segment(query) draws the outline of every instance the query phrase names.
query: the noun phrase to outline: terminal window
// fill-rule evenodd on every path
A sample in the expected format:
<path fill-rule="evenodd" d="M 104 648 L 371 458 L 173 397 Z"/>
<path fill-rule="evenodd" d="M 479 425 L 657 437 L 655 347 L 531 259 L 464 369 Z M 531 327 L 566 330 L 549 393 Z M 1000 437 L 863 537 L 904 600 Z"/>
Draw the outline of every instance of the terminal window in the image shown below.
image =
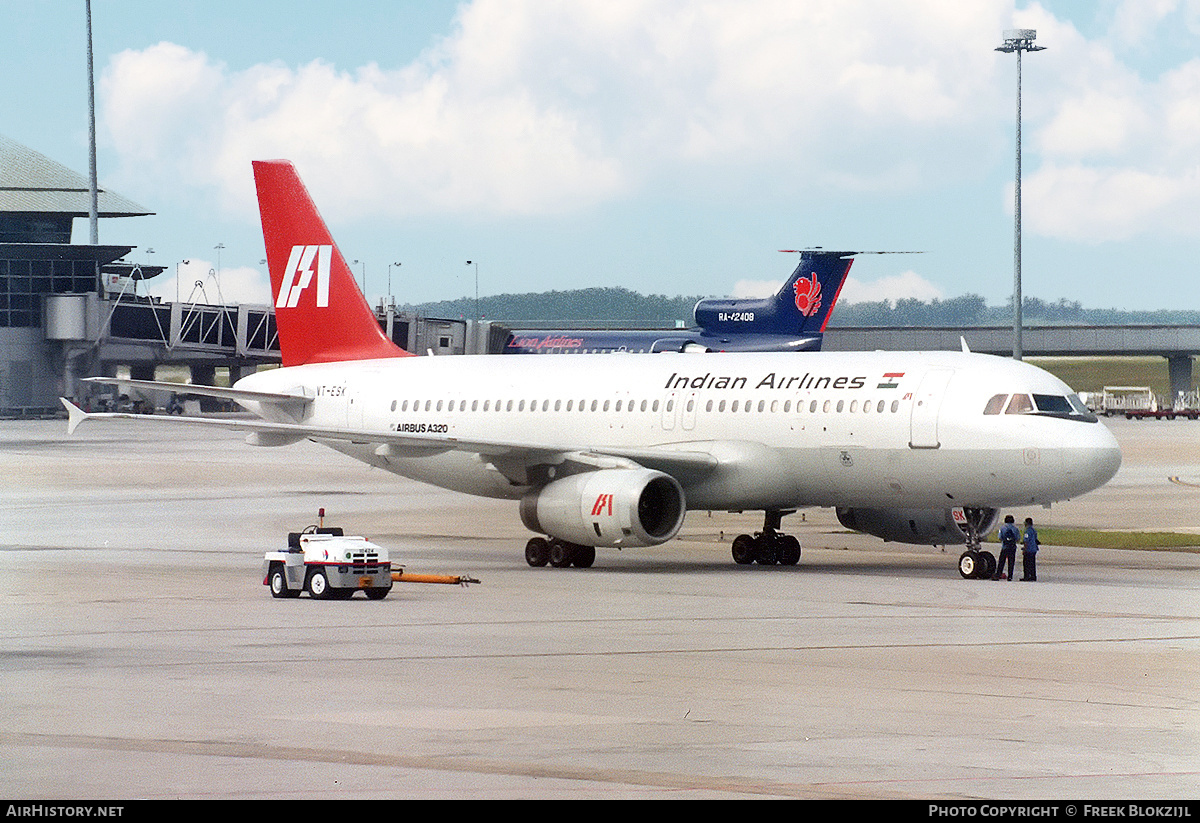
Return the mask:
<path fill-rule="evenodd" d="M 65 293 L 80 293 L 96 290 L 96 277 L 94 260 L 0 260 L 0 327 L 37 327 L 41 325 L 43 297 L 48 294 Z"/>

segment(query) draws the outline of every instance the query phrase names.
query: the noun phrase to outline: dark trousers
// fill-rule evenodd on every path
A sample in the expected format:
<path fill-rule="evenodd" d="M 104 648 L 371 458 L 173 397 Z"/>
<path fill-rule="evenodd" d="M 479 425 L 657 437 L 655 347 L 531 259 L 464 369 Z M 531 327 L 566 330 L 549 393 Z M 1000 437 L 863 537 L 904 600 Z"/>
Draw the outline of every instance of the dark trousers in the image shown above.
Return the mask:
<path fill-rule="evenodd" d="M 1030 581 L 1036 581 L 1036 553 L 1023 552 L 1023 580 Z"/>
<path fill-rule="evenodd" d="M 1008 579 L 1013 580 L 1015 561 L 1015 548 L 1002 548 L 1000 551 L 996 569 L 993 579 L 997 581 L 1000 577 L 1006 562 L 1008 565 Z"/>

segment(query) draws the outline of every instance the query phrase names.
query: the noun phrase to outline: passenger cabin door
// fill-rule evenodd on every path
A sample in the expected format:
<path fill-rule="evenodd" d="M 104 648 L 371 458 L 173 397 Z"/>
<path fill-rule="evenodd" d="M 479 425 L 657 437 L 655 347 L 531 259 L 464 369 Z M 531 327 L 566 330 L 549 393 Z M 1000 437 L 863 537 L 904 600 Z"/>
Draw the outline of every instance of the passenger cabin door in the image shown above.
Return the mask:
<path fill-rule="evenodd" d="M 695 427 L 697 412 L 697 407 L 699 400 L 695 391 L 689 391 L 682 400 L 683 406 L 681 417 L 681 427 L 685 430 L 691 430 Z"/>
<path fill-rule="evenodd" d="M 669 431 L 675 429 L 676 419 L 676 407 L 678 400 L 678 392 L 671 391 L 666 394 L 663 400 L 663 404 L 661 424 L 664 431 Z"/>
<path fill-rule="evenodd" d="M 934 449 L 939 447 L 938 419 L 941 403 L 948 383 L 953 373 L 953 369 L 943 368 L 935 368 L 930 370 L 923 376 L 913 400 L 910 421 L 910 448 L 919 449 Z"/>

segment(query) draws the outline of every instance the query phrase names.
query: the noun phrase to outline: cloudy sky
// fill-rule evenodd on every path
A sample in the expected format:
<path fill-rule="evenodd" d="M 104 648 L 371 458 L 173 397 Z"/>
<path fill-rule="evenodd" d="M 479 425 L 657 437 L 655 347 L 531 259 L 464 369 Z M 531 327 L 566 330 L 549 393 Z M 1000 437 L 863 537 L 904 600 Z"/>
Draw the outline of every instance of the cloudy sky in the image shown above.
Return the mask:
<path fill-rule="evenodd" d="M 855 263 L 844 300 L 950 297 L 973 292 L 1000 306 L 1012 292 L 1016 57 L 996 52 L 1005 28 L 1034 28 L 1044 51 L 1024 56 L 1024 289 L 1027 296 L 1081 301 L 1087 307 L 1200 309 L 1200 0 L 569 0 L 357 0 L 353 3 L 198 0 L 92 0 L 101 183 L 157 212 L 153 217 L 102 221 L 101 242 L 137 245 L 132 258 L 173 268 L 183 259 L 182 292 L 219 267 L 226 299 L 269 300 L 249 161 L 281 157 L 293 160 L 373 300 L 390 289 L 401 303 L 473 295 L 477 269 L 481 294 L 617 285 L 647 293 L 728 295 L 760 292 L 790 272 L 794 258 L 778 251 L 803 247 L 920 251 L 920 255 L 865 257 Z M 0 0 L 0 132 L 85 174 L 88 169 L 84 0 Z M 176 283 L 165 274 L 158 290 L 173 297 Z M 78 221 L 75 241 L 87 241 L 86 221 Z"/>

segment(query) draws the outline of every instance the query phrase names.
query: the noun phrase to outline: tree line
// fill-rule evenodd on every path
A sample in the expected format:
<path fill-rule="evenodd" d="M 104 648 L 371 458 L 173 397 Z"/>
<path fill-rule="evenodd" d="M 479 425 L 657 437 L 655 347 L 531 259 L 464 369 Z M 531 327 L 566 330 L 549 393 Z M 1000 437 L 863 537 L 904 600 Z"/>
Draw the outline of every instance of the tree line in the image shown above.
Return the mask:
<path fill-rule="evenodd" d="M 513 327 L 590 327 L 669 328 L 681 323 L 691 326 L 694 322 L 693 309 L 702 296 L 643 295 L 625 288 L 608 287 L 480 297 L 478 304 L 480 317 Z M 874 327 L 1003 326 L 1012 324 L 1012 305 L 988 306 L 981 295 L 969 294 L 958 297 L 925 301 L 914 298 L 837 305 L 830 320 L 830 327 Z M 1023 298 L 1023 321 L 1030 325 L 1110 325 L 1155 324 L 1187 325 L 1200 324 L 1200 310 L 1165 310 L 1085 309 L 1080 302 L 1061 299 L 1051 302 L 1035 297 Z M 429 317 L 472 318 L 477 308 L 473 297 L 454 300 L 407 305 L 403 308 Z"/>

